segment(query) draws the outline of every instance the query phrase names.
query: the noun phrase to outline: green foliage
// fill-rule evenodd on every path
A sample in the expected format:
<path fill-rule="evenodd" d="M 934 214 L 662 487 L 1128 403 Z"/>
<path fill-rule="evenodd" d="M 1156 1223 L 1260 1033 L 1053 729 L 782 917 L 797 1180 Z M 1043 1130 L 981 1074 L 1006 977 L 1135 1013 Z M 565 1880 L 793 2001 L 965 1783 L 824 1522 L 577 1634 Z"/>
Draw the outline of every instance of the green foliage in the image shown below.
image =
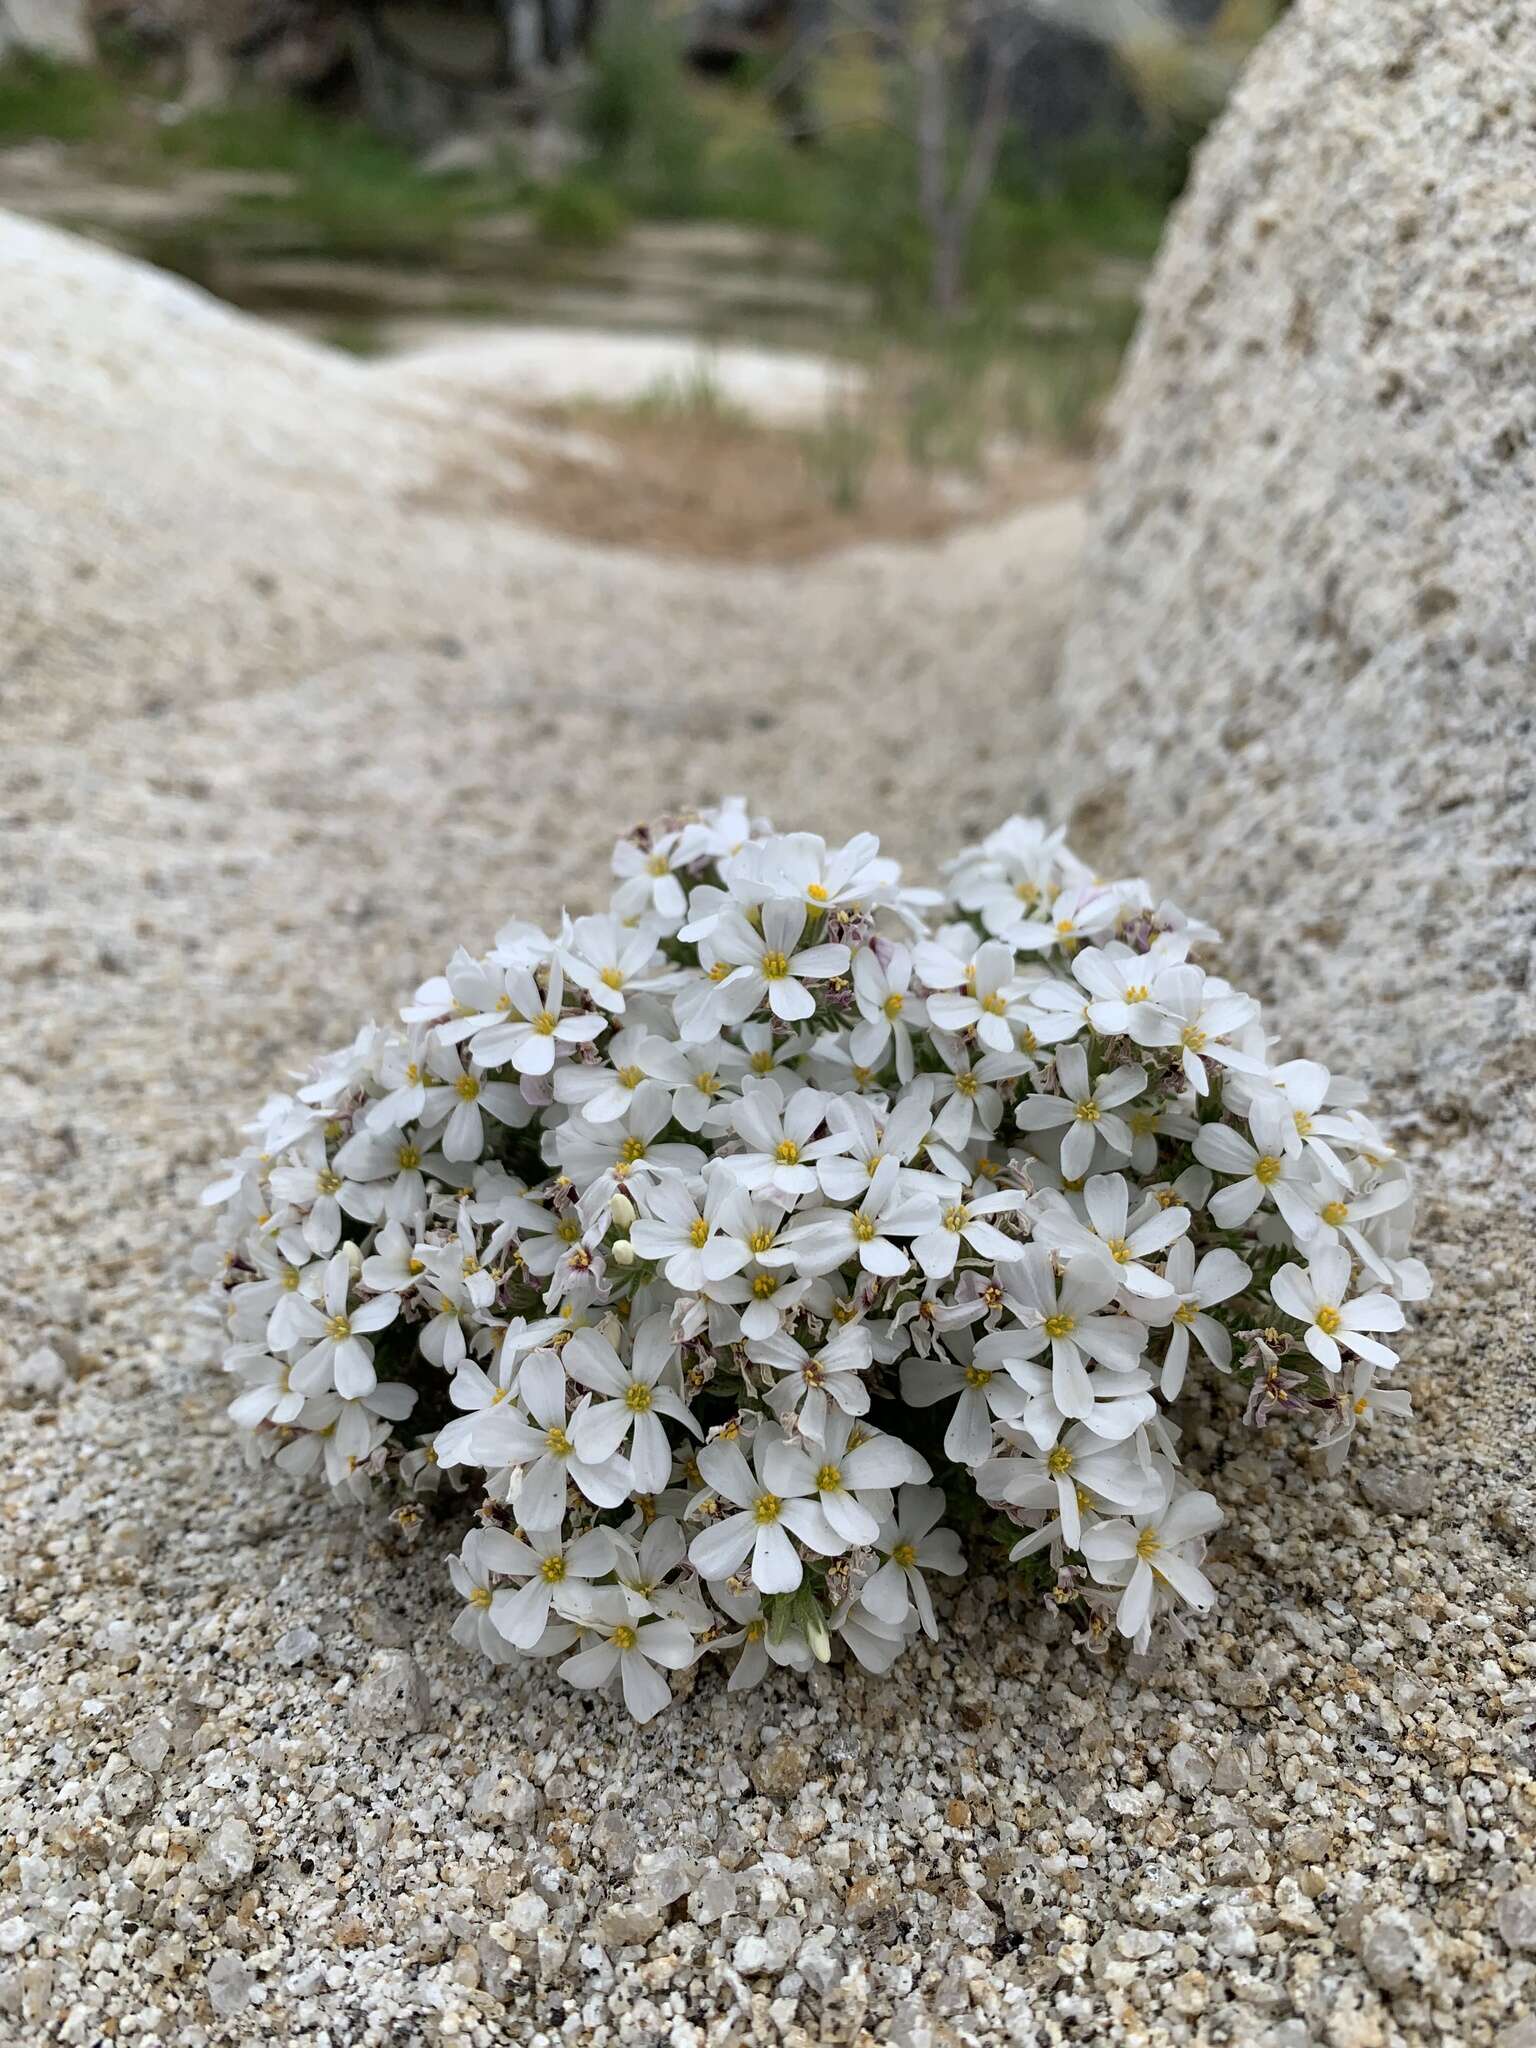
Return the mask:
<path fill-rule="evenodd" d="M 635 400 L 629 410 L 638 418 L 691 424 L 695 426 L 726 425 L 737 428 L 748 424 L 750 416 L 724 394 L 713 364 L 703 357 L 685 373 L 662 376 Z"/>
<path fill-rule="evenodd" d="M 572 174 L 535 192 L 532 203 L 533 215 L 540 238 L 551 245 L 587 249 L 607 247 L 621 239 L 630 222 L 626 206 L 611 187 L 581 174 Z"/>
<path fill-rule="evenodd" d="M 635 0 L 621 0 L 608 15 L 593 48 L 591 77 L 577 108 L 578 123 L 592 147 L 599 170 L 633 210 L 664 217 L 691 217 L 707 211 L 707 162 L 710 130 L 688 85 L 676 31 Z"/>
<path fill-rule="evenodd" d="M 807 470 L 834 510 L 844 514 L 857 511 L 864 502 L 870 471 L 878 451 L 878 431 L 863 407 L 853 398 L 835 398 L 830 402 L 824 418 L 801 438 Z"/>
<path fill-rule="evenodd" d="M 121 95 L 111 80 L 96 68 L 69 65 L 19 52 L 0 62 L 0 147 L 46 139 L 72 143 L 99 140 L 111 135 L 121 122 Z"/>
<path fill-rule="evenodd" d="M 237 211 L 248 221 L 286 227 L 294 240 L 338 254 L 427 262 L 446 257 L 463 222 L 485 202 L 489 189 L 483 180 L 426 177 L 406 150 L 374 134 L 360 123 L 325 115 L 294 102 L 259 100 L 209 111 L 158 129 L 160 148 L 171 161 L 200 168 L 286 177 L 291 189 L 254 195 L 237 203 Z"/>

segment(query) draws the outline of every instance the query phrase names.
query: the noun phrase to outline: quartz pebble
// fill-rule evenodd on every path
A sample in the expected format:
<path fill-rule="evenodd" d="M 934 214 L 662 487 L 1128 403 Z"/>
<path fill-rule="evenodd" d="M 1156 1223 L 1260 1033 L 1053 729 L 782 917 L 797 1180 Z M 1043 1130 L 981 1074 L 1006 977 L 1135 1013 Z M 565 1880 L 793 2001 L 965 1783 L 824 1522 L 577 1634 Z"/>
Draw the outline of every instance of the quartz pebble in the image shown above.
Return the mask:
<path fill-rule="evenodd" d="M 418 1664 L 406 1651 L 395 1649 L 380 1649 L 370 1657 L 366 1673 L 350 1697 L 350 1715 L 355 1726 L 364 1734 L 387 1738 L 419 1733 L 426 1727 L 431 1709 L 430 1687 Z"/>

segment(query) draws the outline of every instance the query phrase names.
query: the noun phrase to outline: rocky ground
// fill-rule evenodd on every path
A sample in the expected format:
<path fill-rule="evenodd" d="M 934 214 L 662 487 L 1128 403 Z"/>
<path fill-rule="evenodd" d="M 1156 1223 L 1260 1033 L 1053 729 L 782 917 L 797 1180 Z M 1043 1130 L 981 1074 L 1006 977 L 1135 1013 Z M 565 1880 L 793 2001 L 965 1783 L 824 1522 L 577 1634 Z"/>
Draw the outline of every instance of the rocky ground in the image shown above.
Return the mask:
<path fill-rule="evenodd" d="M 1211 1566 L 1223 1607 L 1188 1653 L 1150 1671 L 1086 1654 L 1055 1621 L 982 1582 L 946 1611 L 943 1637 L 876 1682 L 840 1669 L 731 1700 L 710 1668 L 648 1729 L 550 1679 L 495 1675 L 451 1646 L 441 1529 L 419 1539 L 243 1470 L 189 1277 L 198 1190 L 260 1093 L 512 910 L 588 905 L 612 831 L 662 805 L 745 786 L 783 820 L 838 831 L 871 821 L 914 867 L 1013 808 L 1055 807 L 1049 681 L 1078 551 L 1079 512 L 1063 503 L 928 550 L 865 551 L 794 571 L 682 568 L 420 505 L 421 481 L 477 436 L 469 400 L 260 331 L 99 251 L 0 221 L 7 299 L 0 335 L 0 657 L 5 661 L 0 920 L 14 1038 L 0 1093 L 5 1651 L 0 2037 L 192 2047 L 264 2037 L 328 2043 L 1267 2043 L 1267 2048 L 1534 2047 L 1531 1540 L 1491 1417 L 1531 1373 L 1521 1244 L 1484 1236 L 1432 1186 L 1424 1255 L 1452 1271 L 1406 1347 L 1422 1417 L 1327 1482 L 1279 1436 L 1195 1431 L 1232 1523 Z M 1171 832 L 1138 857 L 1177 889 L 1190 853 Z"/>

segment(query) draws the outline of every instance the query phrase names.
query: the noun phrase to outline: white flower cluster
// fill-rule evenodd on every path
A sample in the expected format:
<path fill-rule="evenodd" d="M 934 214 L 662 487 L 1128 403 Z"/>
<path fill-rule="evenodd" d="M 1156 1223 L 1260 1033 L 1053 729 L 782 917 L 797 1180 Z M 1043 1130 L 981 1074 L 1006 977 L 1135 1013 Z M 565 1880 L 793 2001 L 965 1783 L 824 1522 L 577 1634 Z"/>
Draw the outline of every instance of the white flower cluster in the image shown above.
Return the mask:
<path fill-rule="evenodd" d="M 1309 1060 L 1274 1061 L 1257 1003 L 1190 959 L 1214 935 L 1134 880 L 1099 882 L 1044 825 L 1015 818 L 949 864 L 945 894 L 906 889 L 875 839 L 777 835 L 737 800 L 620 840 L 610 910 L 545 931 L 512 922 L 483 958 L 460 951 L 387 1028 L 370 1024 L 296 1093 L 267 1101 L 245 1151 L 204 1198 L 224 1210 L 216 1293 L 253 1453 L 357 1495 L 388 1475 L 416 1495 L 483 1474 L 482 1517 L 449 1568 L 465 1603 L 454 1634 L 498 1662 L 553 1655 L 573 1685 L 617 1683 L 641 1720 L 669 1702 L 667 1677 L 712 1650 L 734 1653 L 731 1687 L 828 1655 L 832 1636 L 875 1671 L 936 1622 L 925 1574 L 959 1575 L 965 1559 L 945 1505 L 977 1546 L 997 1539 L 1100 1642 L 1110 1626 L 1143 1647 L 1160 1620 L 1213 1602 L 1200 1562 L 1220 1511 L 1182 1476 L 1169 1411 L 1194 1363 L 1243 1379 L 1250 1421 L 1307 1413 L 1335 1462 L 1361 1419 L 1408 1410 L 1387 1342 L 1429 1277 L 1407 1253 L 1411 1184 L 1349 1087 Z"/>

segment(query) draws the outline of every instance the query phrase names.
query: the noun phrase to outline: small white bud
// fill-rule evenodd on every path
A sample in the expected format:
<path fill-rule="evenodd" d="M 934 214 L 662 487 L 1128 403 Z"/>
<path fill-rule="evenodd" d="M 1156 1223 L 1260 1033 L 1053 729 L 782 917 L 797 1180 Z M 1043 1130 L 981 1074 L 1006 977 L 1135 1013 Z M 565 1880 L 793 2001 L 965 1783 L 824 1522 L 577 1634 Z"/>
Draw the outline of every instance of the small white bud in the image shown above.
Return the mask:
<path fill-rule="evenodd" d="M 637 1255 L 632 1244 L 626 1239 L 621 1239 L 611 1246 L 611 1255 L 617 1264 L 627 1267 L 633 1265 L 636 1261 Z"/>
<path fill-rule="evenodd" d="M 830 1636 L 823 1616 L 818 1605 L 807 1615 L 805 1626 L 806 1639 L 815 1659 L 824 1664 L 829 1661 L 831 1653 Z"/>
<path fill-rule="evenodd" d="M 621 1231 L 627 1231 L 636 1219 L 637 1213 L 635 1206 L 623 1193 L 615 1193 L 610 1206 L 610 1214 L 613 1224 Z"/>

